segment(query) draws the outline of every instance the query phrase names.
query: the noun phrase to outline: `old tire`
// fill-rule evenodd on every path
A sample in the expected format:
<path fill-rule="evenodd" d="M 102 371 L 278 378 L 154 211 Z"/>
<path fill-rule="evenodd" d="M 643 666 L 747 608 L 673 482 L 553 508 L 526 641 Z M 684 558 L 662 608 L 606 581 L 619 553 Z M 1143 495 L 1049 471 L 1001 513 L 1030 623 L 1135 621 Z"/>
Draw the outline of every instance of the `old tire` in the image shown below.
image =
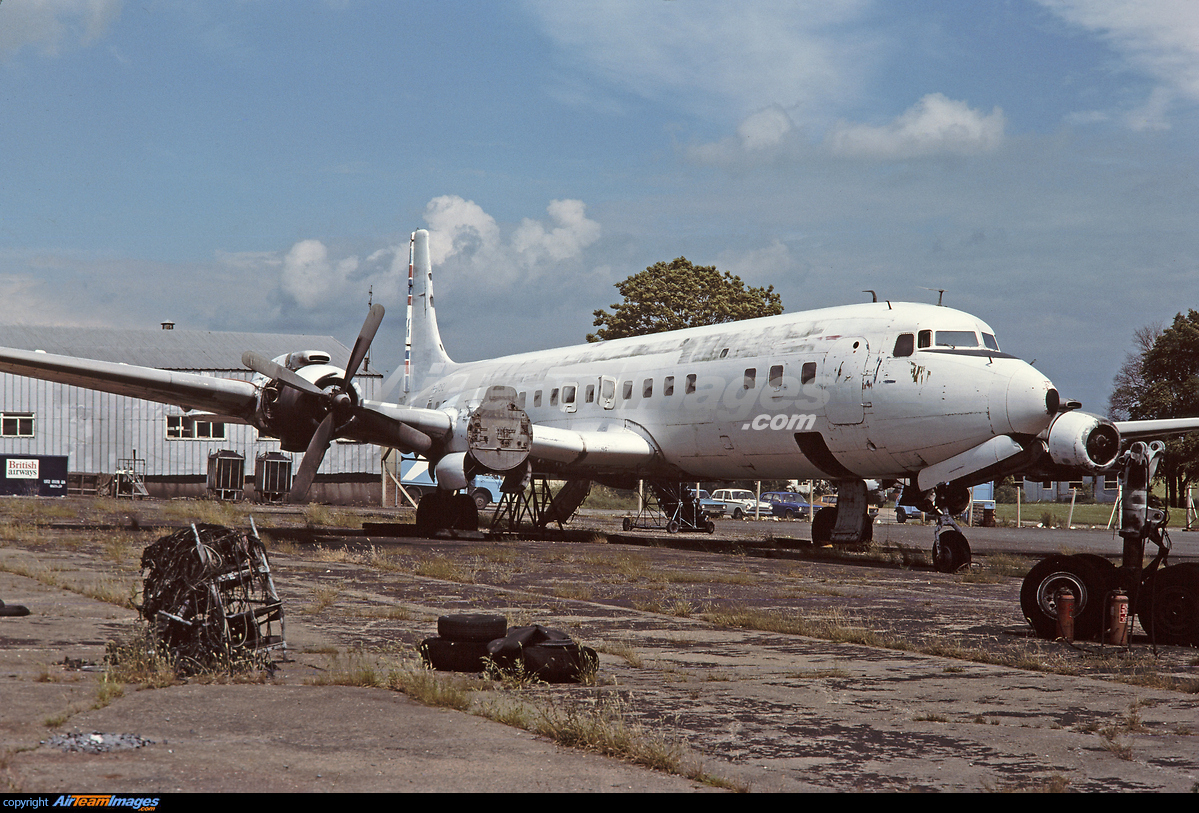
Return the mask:
<path fill-rule="evenodd" d="M 1138 616 L 1142 626 L 1153 642 L 1160 644 L 1166 644 L 1199 646 L 1199 563 L 1184 563 L 1162 569 L 1146 580 L 1139 601 Z"/>
<path fill-rule="evenodd" d="M 971 551 L 967 540 L 963 534 L 955 530 L 949 530 L 941 533 L 934 543 L 933 552 L 933 561 L 936 571 L 944 573 L 954 573 L 971 563 Z"/>
<path fill-rule="evenodd" d="M 425 639 L 418 648 L 422 658 L 431 668 L 442 671 L 467 672 L 484 672 L 484 660 L 488 655 L 485 642 L 469 641 L 451 641 L 438 637 Z"/>
<path fill-rule="evenodd" d="M 1024 615 L 1039 637 L 1049 639 L 1057 638 L 1057 592 L 1065 587 L 1075 595 L 1074 626 L 1075 640 L 1088 640 L 1093 638 L 1102 630 L 1104 597 L 1110 589 L 1115 570 L 1108 562 L 1106 567 L 1092 560 L 1088 554 L 1071 556 L 1055 555 L 1042 560 L 1029 571 L 1021 587 L 1021 607 Z"/>
<path fill-rule="evenodd" d="M 836 523 L 836 507 L 824 507 L 817 512 L 813 520 L 811 532 L 813 544 L 818 545 L 827 545 L 831 543 L 833 530 Z"/>
<path fill-rule="evenodd" d="M 443 639 L 462 642 L 486 642 L 507 636 L 507 624 L 505 616 L 493 614 L 457 614 L 438 617 L 438 635 Z"/>

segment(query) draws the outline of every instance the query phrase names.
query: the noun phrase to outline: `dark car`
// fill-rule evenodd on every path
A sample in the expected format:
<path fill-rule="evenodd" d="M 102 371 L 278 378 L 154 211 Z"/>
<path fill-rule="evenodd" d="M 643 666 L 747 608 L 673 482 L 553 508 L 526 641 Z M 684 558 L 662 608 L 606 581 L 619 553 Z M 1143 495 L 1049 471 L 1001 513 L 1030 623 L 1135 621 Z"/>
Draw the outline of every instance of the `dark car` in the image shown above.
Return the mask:
<path fill-rule="evenodd" d="M 812 509 L 811 505 L 798 494 L 790 492 L 768 492 L 761 495 L 761 500 L 771 504 L 772 515 L 784 519 L 806 519 L 810 517 Z"/>

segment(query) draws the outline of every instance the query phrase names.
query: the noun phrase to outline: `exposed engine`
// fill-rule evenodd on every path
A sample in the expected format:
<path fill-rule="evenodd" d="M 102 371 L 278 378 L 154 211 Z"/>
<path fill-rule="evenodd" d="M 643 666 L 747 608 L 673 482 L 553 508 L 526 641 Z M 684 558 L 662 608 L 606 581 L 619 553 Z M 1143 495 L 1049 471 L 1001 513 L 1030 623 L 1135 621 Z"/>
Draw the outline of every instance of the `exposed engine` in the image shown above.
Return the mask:
<path fill-rule="evenodd" d="M 256 415 L 259 427 L 263 432 L 280 438 L 282 450 L 292 452 L 303 452 L 329 410 L 329 403 L 312 394 L 287 385 L 278 378 L 263 385 Z M 343 369 L 329 365 L 329 356 L 312 350 L 279 357 L 272 361 L 290 370 L 319 389 L 332 394 L 343 390 L 350 403 L 357 404 L 362 395 L 352 383 L 347 389 L 344 385 L 346 374 Z"/>

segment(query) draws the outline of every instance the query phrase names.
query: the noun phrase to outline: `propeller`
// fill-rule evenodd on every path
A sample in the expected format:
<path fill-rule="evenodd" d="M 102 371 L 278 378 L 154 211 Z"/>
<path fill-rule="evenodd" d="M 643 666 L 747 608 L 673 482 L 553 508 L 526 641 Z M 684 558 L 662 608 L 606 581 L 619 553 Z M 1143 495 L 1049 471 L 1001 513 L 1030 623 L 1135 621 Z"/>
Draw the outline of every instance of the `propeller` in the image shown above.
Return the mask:
<path fill-rule="evenodd" d="M 352 349 L 342 382 L 330 390 L 324 390 L 289 369 L 254 352 L 244 352 L 242 360 L 246 367 L 271 379 L 320 399 L 324 402 L 326 412 L 308 444 L 288 497 L 289 502 L 303 502 L 331 442 L 337 433 L 356 417 L 357 397 L 352 386 L 352 380 L 366 356 L 383 318 L 386 309 L 377 303 L 371 307 Z"/>

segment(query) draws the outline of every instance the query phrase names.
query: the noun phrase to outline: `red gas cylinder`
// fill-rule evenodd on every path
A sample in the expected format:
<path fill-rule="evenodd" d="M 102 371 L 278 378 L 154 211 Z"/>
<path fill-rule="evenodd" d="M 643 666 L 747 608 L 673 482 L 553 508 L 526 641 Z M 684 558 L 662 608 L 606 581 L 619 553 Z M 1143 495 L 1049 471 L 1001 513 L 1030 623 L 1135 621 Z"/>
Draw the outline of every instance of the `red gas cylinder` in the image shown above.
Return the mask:
<path fill-rule="evenodd" d="M 1131 630 L 1131 618 L 1129 614 L 1129 598 L 1122 592 L 1114 592 L 1108 601 L 1108 624 L 1107 643 L 1122 646 L 1128 646 Z"/>
<path fill-rule="evenodd" d="M 1066 588 L 1058 591 L 1055 597 L 1057 628 L 1058 637 L 1072 643 L 1074 638 L 1075 595 Z"/>

